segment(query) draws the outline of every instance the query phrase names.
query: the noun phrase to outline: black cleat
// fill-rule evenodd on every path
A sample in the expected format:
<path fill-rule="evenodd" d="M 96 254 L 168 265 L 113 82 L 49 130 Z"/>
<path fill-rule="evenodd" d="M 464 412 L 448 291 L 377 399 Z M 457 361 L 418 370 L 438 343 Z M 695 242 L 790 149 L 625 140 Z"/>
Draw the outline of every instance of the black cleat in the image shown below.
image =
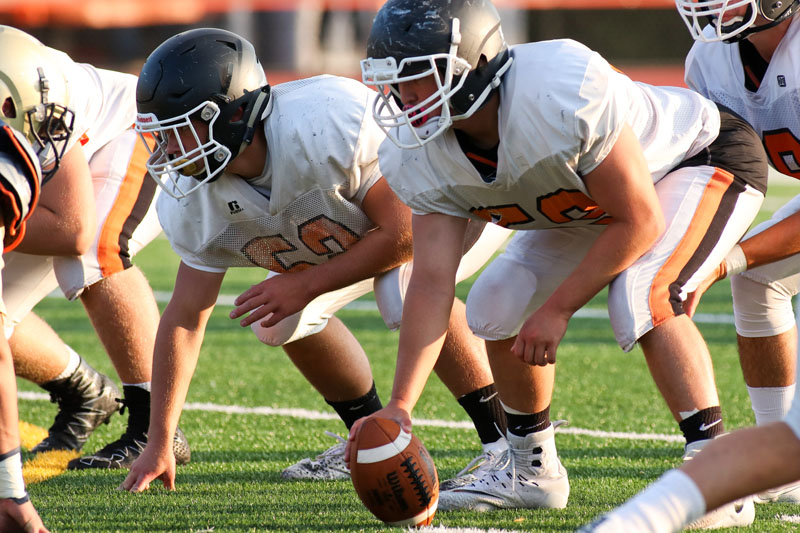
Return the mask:
<path fill-rule="evenodd" d="M 128 469 L 141 454 L 147 443 L 147 434 L 132 435 L 126 432 L 117 440 L 107 445 L 92 455 L 86 456 L 71 460 L 66 467 L 70 470 L 93 469 Z M 177 466 L 189 463 L 191 454 L 188 442 L 181 429 L 177 427 L 173 442 L 173 450 Z"/>
<path fill-rule="evenodd" d="M 105 469 L 112 469 L 129 468 L 132 464 L 141 454 L 147 443 L 147 433 L 149 426 L 150 400 L 150 392 L 137 387 L 125 386 L 124 390 L 123 409 L 129 409 L 127 429 L 124 434 L 117 440 L 108 444 L 94 454 L 75 459 L 68 463 L 67 468 L 73 470 L 96 468 Z M 187 464 L 191 458 L 191 452 L 187 439 L 181 430 L 177 427 L 173 442 L 173 450 L 177 465 Z"/>
<path fill-rule="evenodd" d="M 102 423 L 107 423 L 112 415 L 121 408 L 117 400 L 122 394 L 110 378 L 98 372 L 82 359 L 79 366 L 71 376 L 45 383 L 41 386 L 50 393 L 51 401 L 58 404 L 59 409 L 54 422 L 48 431 L 48 436 L 32 449 L 32 454 L 54 450 L 70 450 L 79 451 L 96 428 Z"/>

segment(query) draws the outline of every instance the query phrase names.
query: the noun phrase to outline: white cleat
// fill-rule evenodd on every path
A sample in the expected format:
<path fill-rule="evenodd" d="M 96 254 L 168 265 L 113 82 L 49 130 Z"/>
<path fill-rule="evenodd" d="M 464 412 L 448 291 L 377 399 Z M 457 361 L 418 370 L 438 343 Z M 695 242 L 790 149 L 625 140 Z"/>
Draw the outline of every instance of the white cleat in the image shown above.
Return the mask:
<path fill-rule="evenodd" d="M 508 442 L 503 438 L 492 444 L 492 447 L 486 450 L 480 455 L 471 460 L 455 477 L 441 482 L 439 492 L 450 490 L 468 485 L 481 477 L 487 472 L 495 468 L 503 455 L 508 448 Z"/>
<path fill-rule="evenodd" d="M 759 504 L 776 502 L 781 503 L 787 503 L 800 504 L 800 483 L 793 483 L 763 492 L 754 496 L 754 502 Z"/>
<path fill-rule="evenodd" d="M 498 457 L 496 463 L 479 478 L 464 486 L 440 492 L 438 507 L 440 511 L 461 510 L 486 511 L 502 509 L 527 508 L 562 508 L 566 506 L 569 494 L 569 484 L 566 471 L 558 458 L 554 438 L 554 429 L 552 425 L 545 430 L 522 437 L 508 434 L 509 448 Z"/>
<path fill-rule="evenodd" d="M 728 504 L 708 513 L 690 524 L 686 529 L 714 529 L 736 527 L 747 527 L 753 523 L 755 516 L 755 508 L 751 496 L 732 503 Z"/>
<path fill-rule="evenodd" d="M 326 435 L 330 436 L 338 440 L 337 444 L 326 450 L 314 459 L 306 458 L 295 464 L 288 467 L 282 471 L 281 476 L 283 479 L 294 480 L 329 480 L 350 479 L 350 472 L 344 461 L 344 453 L 346 440 L 340 436 L 330 432 L 326 431 Z"/>

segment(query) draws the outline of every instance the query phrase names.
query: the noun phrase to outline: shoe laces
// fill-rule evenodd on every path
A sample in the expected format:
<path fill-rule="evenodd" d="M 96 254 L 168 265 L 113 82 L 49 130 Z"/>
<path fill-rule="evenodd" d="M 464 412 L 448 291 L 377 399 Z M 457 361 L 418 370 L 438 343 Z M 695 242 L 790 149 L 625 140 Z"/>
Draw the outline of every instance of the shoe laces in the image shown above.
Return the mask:
<path fill-rule="evenodd" d="M 486 450 L 480 455 L 472 459 L 455 477 L 461 477 L 478 470 L 485 465 L 489 465 L 500 458 L 505 451 L 505 450 L 498 453 Z"/>
<path fill-rule="evenodd" d="M 136 436 L 126 431 L 119 439 L 108 444 L 93 454 L 93 455 L 104 456 L 108 456 L 115 452 L 130 449 L 140 452 L 143 450 L 146 444 L 147 440 L 146 434 L 142 435 L 144 440 L 142 440 Z"/>
<path fill-rule="evenodd" d="M 346 443 L 346 439 L 335 433 L 326 430 L 324 433 L 328 436 L 336 439 L 338 443 L 324 451 L 316 457 L 316 461 L 328 463 L 326 462 L 334 461 L 340 457 L 343 461 L 345 447 Z"/>

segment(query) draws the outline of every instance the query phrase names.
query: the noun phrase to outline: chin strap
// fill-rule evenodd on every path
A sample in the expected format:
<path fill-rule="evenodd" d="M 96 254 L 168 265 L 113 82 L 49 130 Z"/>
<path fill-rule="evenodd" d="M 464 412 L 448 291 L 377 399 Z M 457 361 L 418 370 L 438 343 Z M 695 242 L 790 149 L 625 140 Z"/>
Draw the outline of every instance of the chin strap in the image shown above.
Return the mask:
<path fill-rule="evenodd" d="M 248 145 L 252 142 L 255 132 L 255 126 L 256 121 L 263 119 L 271 113 L 273 102 L 271 95 L 271 89 L 269 85 L 266 85 L 260 89 L 260 92 L 255 101 L 253 107 L 253 111 L 248 118 L 247 127 L 238 154 Z"/>

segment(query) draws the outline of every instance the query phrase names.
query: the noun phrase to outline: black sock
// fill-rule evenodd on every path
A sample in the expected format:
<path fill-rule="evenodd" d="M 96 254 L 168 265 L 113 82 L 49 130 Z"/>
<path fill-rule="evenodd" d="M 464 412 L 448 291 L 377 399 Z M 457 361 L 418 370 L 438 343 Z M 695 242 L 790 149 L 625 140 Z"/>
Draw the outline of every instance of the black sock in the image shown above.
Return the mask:
<path fill-rule="evenodd" d="M 472 420 L 482 444 L 495 442 L 505 435 L 507 426 L 505 414 L 494 383 L 468 393 L 457 400 Z"/>
<path fill-rule="evenodd" d="M 364 396 L 355 399 L 341 402 L 336 402 L 326 401 L 337 413 L 345 424 L 348 431 L 358 419 L 376 412 L 382 408 L 382 404 L 376 391 L 374 381 L 371 388 Z"/>
<path fill-rule="evenodd" d="M 535 432 L 541 431 L 549 427 L 550 423 L 549 410 L 550 406 L 539 412 L 531 414 L 514 414 L 506 412 L 508 423 L 508 430 L 511 434 L 522 437 Z"/>
<path fill-rule="evenodd" d="M 123 385 L 124 407 L 128 412 L 128 430 L 132 433 L 138 434 L 147 433 L 149 427 L 149 423 L 151 396 L 150 391 L 139 387 L 127 385 Z"/>
<path fill-rule="evenodd" d="M 712 439 L 724 433 L 724 424 L 722 418 L 720 405 L 704 409 L 681 421 L 679 426 L 684 435 L 687 444 L 701 440 Z"/>

